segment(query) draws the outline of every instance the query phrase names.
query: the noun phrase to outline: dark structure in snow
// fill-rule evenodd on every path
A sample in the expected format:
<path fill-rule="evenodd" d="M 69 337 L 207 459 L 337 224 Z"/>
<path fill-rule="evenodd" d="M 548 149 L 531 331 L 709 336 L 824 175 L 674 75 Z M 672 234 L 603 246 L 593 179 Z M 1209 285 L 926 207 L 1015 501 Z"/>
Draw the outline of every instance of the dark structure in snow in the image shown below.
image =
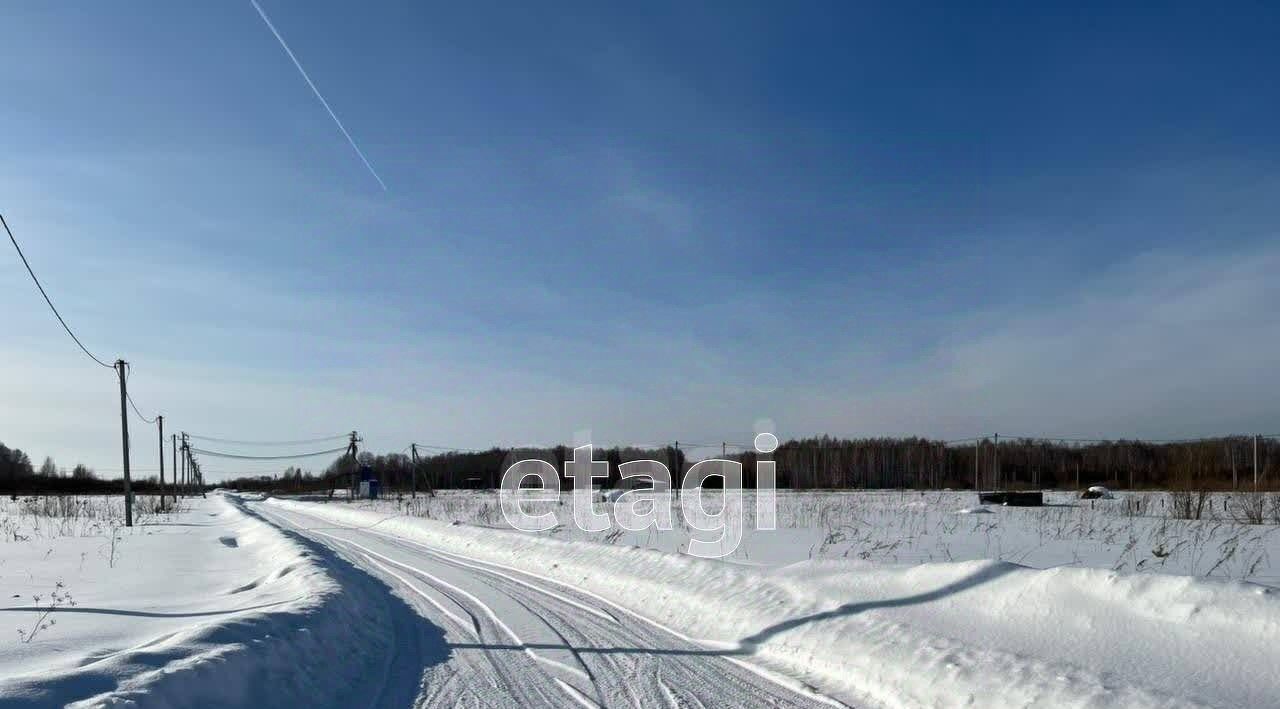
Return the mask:
<path fill-rule="evenodd" d="M 1003 491 L 979 493 L 979 499 L 982 504 L 991 504 L 1026 507 L 1043 506 L 1043 493 L 1039 491 L 1027 492 Z"/>

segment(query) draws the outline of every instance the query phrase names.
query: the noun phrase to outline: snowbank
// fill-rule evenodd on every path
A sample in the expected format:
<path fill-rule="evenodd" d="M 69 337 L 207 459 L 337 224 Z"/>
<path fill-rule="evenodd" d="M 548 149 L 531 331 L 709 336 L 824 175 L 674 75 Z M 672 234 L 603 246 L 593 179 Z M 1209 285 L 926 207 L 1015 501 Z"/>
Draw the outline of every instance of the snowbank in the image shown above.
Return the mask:
<path fill-rule="evenodd" d="M 46 558 L 17 562 L 24 548 L 6 545 L 5 572 L 16 571 L 15 563 L 25 564 L 40 588 L 58 577 L 74 594 L 77 605 L 60 608 L 51 615 L 57 622 L 29 644 L 0 644 L 0 704 L 6 706 L 220 706 L 341 705 L 367 702 L 368 677 L 381 678 L 394 648 L 387 628 L 392 621 L 385 603 L 363 603 L 358 586 L 330 576 L 315 557 L 327 551 L 286 535 L 220 494 L 189 502 L 193 509 L 169 522 L 135 528 L 120 541 L 119 558 L 111 562 L 77 548 L 98 549 L 102 538 L 63 539 Z M 17 627 L 27 627 L 36 616 L 28 592 L 0 611 L 0 622 Z"/>
<path fill-rule="evenodd" d="M 1097 569 L 1032 570 L 1007 563 L 987 561 L 885 567 L 858 561 L 806 562 L 769 570 L 635 548 L 559 540 L 492 529 L 380 514 L 350 507 L 274 499 L 266 502 L 341 524 L 357 525 L 446 552 L 514 569 L 575 587 L 710 647 L 783 671 L 856 704 L 892 707 L 937 706 L 1147 707 L 1272 705 L 1280 694 L 1280 680 L 1273 671 L 1280 658 L 1280 601 L 1264 587 L 1159 575 L 1124 575 Z"/>

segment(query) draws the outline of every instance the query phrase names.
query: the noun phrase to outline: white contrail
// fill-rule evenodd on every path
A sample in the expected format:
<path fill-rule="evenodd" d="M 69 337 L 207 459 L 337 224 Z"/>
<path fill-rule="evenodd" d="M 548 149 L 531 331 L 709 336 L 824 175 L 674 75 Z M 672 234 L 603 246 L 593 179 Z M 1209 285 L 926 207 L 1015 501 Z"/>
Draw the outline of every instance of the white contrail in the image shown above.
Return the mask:
<path fill-rule="evenodd" d="M 317 98 L 321 103 L 371 174 L 385 192 L 388 188 L 378 174 L 311 79 L 299 61 L 256 0 L 250 0 L 251 3 L 289 57 Z"/>

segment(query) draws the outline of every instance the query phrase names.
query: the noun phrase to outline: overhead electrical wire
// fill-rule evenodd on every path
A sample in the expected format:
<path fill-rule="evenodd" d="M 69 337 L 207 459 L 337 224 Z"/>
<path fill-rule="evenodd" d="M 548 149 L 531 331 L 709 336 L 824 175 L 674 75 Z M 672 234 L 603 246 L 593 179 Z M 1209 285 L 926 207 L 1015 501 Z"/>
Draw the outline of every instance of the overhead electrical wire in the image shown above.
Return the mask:
<path fill-rule="evenodd" d="M 347 439 L 350 434 L 342 434 L 311 439 L 286 441 L 259 441 L 228 439 L 188 434 L 189 439 L 240 445 L 280 446 L 312 444 L 335 440 Z"/>
<path fill-rule="evenodd" d="M 133 401 L 131 395 L 126 394 L 126 398 L 136 415 L 144 422 L 148 424 L 154 424 L 156 421 L 156 417 L 148 418 L 141 413 L 136 405 Z"/>
<path fill-rule="evenodd" d="M 276 456 L 256 456 L 233 454 L 190 447 L 190 452 L 213 457 L 243 460 L 287 460 L 321 456 L 344 452 L 349 449 L 345 446 L 337 448 L 307 453 Z"/>
<path fill-rule="evenodd" d="M 1113 438 L 1092 438 L 1049 436 L 1038 436 L 1008 435 L 1001 434 L 1001 438 L 1009 441 L 1024 440 L 1050 442 L 1056 441 L 1060 442 L 1083 443 L 1109 443 L 1113 444 L 1122 442 L 1156 444 L 1170 444 L 1193 443 L 1214 441 L 1231 436 L 1165 439 L 1143 438 L 1134 437 L 1130 438 L 1121 437 Z"/>
<path fill-rule="evenodd" d="M 26 258 L 2 214 L 0 214 L 0 224 L 2 224 L 25 267 L 44 299 L 64 329 L 87 356 L 98 364 L 107 368 L 114 369 L 114 366 L 103 361 L 90 352 L 71 329 L 53 304 Z"/>
<path fill-rule="evenodd" d="M 480 449 L 466 448 L 439 446 L 414 443 L 419 448 L 447 452 L 470 452 L 477 453 L 486 451 Z"/>
<path fill-rule="evenodd" d="M 156 423 L 156 416 L 149 419 L 141 413 L 139 409 L 128 392 L 126 386 L 126 399 L 136 415 L 145 423 L 149 425 Z M 125 380 L 127 384 L 131 368 L 126 362 Z"/>

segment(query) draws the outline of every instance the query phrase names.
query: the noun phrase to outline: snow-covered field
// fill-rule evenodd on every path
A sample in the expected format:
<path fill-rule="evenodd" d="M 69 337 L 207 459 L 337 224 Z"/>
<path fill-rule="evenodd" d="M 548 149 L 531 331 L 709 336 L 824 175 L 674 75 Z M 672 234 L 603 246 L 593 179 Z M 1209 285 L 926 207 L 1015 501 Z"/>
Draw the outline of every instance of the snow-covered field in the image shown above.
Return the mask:
<path fill-rule="evenodd" d="M 768 702 L 778 706 L 939 707 L 1259 707 L 1280 705 L 1280 597 L 1276 593 L 1277 526 L 1232 522 L 1230 507 L 1203 521 L 1172 520 L 1156 494 L 1087 503 L 1053 494 L 1049 508 L 978 508 L 973 493 L 779 493 L 776 532 L 752 531 L 753 500 L 745 497 L 743 543 L 723 561 L 680 554 L 697 531 L 679 520 L 670 532 L 582 532 L 574 528 L 568 499 L 529 504 L 553 511 L 564 525 L 538 534 L 506 530 L 494 494 L 445 492 L 434 498 L 346 502 L 210 494 L 171 514 L 148 514 L 130 531 L 115 525 L 111 500 L 90 515 L 44 516 L 9 505 L 0 514 L 0 588 L 8 599 L 0 615 L 12 636 L 0 645 L 0 705 L 178 705 L 435 706 L 734 704 Z M 53 589 L 64 599 L 45 615 Z M 719 510 L 708 491 L 708 515 Z"/>
<path fill-rule="evenodd" d="M 1032 508 L 980 506 L 975 492 L 829 491 L 777 492 L 776 531 L 755 531 L 755 495 L 744 492 L 740 515 L 731 513 L 726 523 L 742 527 L 742 542 L 725 557 L 730 562 L 774 567 L 810 560 L 854 559 L 893 565 L 982 560 L 1006 561 L 1034 568 L 1070 567 L 1198 576 L 1280 586 L 1280 494 L 1264 494 L 1252 500 L 1267 514 L 1271 524 L 1247 524 L 1241 508 L 1251 496 L 1210 495 L 1200 520 L 1174 519 L 1172 501 L 1167 493 L 1115 493 L 1114 499 L 1081 500 L 1076 493 L 1046 492 L 1046 507 Z M 721 532 L 697 530 L 714 528 L 712 515 L 722 512 L 723 496 L 717 491 L 703 491 L 705 514 L 685 522 L 673 501 L 672 530 L 629 532 L 616 523 L 626 512 L 599 495 L 596 504 L 616 518 L 612 529 L 588 534 L 574 525 L 571 494 L 564 493 L 550 503 L 539 493 L 530 494 L 524 506 L 530 513 L 553 512 L 560 524 L 544 535 L 679 553 L 686 550 L 690 538 L 716 540 Z M 484 491 L 443 491 L 436 496 L 353 502 L 365 510 L 507 528 L 496 493 Z"/>

